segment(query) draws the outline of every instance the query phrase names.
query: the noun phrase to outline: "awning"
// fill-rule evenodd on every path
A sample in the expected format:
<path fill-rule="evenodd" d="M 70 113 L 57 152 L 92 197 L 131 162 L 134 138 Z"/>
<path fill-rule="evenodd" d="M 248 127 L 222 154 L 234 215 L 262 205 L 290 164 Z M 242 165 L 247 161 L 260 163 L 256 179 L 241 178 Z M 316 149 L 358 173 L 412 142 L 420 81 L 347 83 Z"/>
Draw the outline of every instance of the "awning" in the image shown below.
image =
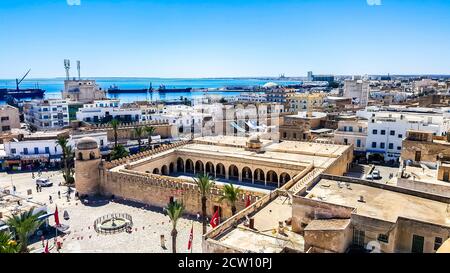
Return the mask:
<path fill-rule="evenodd" d="M 28 155 L 21 155 L 21 160 L 48 160 L 49 156 L 48 154 L 32 154 Z"/>

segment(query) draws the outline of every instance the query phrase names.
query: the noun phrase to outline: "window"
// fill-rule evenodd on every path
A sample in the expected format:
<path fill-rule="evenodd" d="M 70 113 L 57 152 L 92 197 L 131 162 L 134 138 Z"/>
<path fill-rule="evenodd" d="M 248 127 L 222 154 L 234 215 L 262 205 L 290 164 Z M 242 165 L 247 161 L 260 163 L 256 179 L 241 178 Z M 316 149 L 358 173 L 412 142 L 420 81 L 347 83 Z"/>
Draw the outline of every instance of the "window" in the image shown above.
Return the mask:
<path fill-rule="evenodd" d="M 16 154 L 16 149 L 14 148 L 12 148 L 11 151 L 12 154 Z"/>
<path fill-rule="evenodd" d="M 372 142 L 372 148 L 376 148 L 377 146 L 376 142 Z"/>
<path fill-rule="evenodd" d="M 393 143 L 389 143 L 389 149 L 394 149 L 394 144 Z"/>
<path fill-rule="evenodd" d="M 49 147 L 45 147 L 45 153 L 49 154 L 50 152 L 50 151 Z"/>
<path fill-rule="evenodd" d="M 348 139 L 344 138 L 344 144 L 347 145 L 348 143 Z"/>
<path fill-rule="evenodd" d="M 363 128 L 361 127 L 360 126 L 358 130 L 361 134 L 363 132 Z"/>
<path fill-rule="evenodd" d="M 24 147 L 23 152 L 25 155 L 28 154 L 28 150 L 29 149 L 25 148 Z"/>
<path fill-rule="evenodd" d="M 395 130 L 391 130 L 390 133 L 391 136 L 395 136 Z"/>
<path fill-rule="evenodd" d="M 383 149 L 385 148 L 385 143 L 383 142 L 380 143 L 380 148 Z"/>
<path fill-rule="evenodd" d="M 8 121 L 9 119 L 9 117 L 7 116 L 3 117 L 1 117 L 1 121 Z"/>
<path fill-rule="evenodd" d="M 385 135 L 386 134 L 386 130 L 381 130 L 381 135 Z"/>
<path fill-rule="evenodd" d="M 100 141 L 100 146 L 103 147 L 104 146 L 104 142 L 102 138 Z"/>
<path fill-rule="evenodd" d="M 375 129 L 373 131 L 374 136 L 375 135 L 379 132 Z"/>
<path fill-rule="evenodd" d="M 361 140 L 359 139 L 357 139 L 357 147 L 361 147 Z"/>
<path fill-rule="evenodd" d="M 347 126 L 344 126 L 343 129 L 345 131 L 347 131 Z"/>
<path fill-rule="evenodd" d="M 434 249 L 435 251 L 439 249 L 441 247 L 443 239 L 439 237 L 435 237 Z"/>
<path fill-rule="evenodd" d="M 10 130 L 10 126 L 2 126 L 2 131 L 9 131 Z"/>
<path fill-rule="evenodd" d="M 397 150 L 401 150 L 401 146 L 397 146 Z"/>
<path fill-rule="evenodd" d="M 378 237 L 378 241 L 385 243 L 388 243 L 389 241 L 389 236 L 385 234 L 379 234 Z"/>
<path fill-rule="evenodd" d="M 353 232 L 353 243 L 355 246 L 364 247 L 365 245 L 365 232 L 360 230 L 354 229 Z"/>
<path fill-rule="evenodd" d="M 34 148 L 34 153 L 37 154 L 39 154 L 39 148 L 37 147 Z"/>
<path fill-rule="evenodd" d="M 398 138 L 402 138 L 404 136 L 402 134 L 398 134 Z"/>
<path fill-rule="evenodd" d="M 353 127 L 350 126 L 349 129 L 350 132 L 353 132 Z"/>

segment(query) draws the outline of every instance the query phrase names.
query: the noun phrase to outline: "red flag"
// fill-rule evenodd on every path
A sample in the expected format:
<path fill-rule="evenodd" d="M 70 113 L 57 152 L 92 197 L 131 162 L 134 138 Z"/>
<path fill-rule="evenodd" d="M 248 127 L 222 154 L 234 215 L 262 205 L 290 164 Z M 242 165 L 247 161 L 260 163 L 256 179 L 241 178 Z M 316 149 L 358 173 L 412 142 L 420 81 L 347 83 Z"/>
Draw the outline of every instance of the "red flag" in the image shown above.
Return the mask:
<path fill-rule="evenodd" d="M 56 226 L 60 226 L 58 211 L 58 209 L 56 205 L 56 209 L 54 213 L 54 218 Z"/>
<path fill-rule="evenodd" d="M 189 238 L 188 246 L 188 250 L 191 250 L 192 249 L 193 235 L 193 225 L 192 225 Z"/>
<path fill-rule="evenodd" d="M 217 210 L 214 214 L 210 222 L 210 224 L 214 229 L 217 225 L 218 227 L 219 221 L 219 210 Z"/>
<path fill-rule="evenodd" d="M 251 205 L 251 200 L 250 195 L 247 195 L 246 198 L 246 202 L 245 206 L 248 207 Z"/>
<path fill-rule="evenodd" d="M 48 239 L 46 245 L 46 246 L 44 250 L 44 253 L 50 253 L 48 247 Z"/>

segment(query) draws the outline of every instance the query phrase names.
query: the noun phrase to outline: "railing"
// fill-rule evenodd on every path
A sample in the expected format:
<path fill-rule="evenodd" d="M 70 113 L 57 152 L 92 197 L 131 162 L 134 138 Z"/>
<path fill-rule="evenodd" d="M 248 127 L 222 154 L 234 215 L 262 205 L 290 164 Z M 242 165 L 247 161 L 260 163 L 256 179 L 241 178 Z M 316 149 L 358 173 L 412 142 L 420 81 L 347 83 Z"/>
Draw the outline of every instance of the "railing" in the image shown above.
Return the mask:
<path fill-rule="evenodd" d="M 94 229 L 97 233 L 106 234 L 113 234 L 121 232 L 133 226 L 133 223 L 131 215 L 124 213 L 114 213 L 106 215 L 96 219 L 94 223 Z M 101 224 L 107 220 L 118 219 L 125 219 L 126 223 L 123 225 L 117 228 L 105 229 L 100 227 Z"/>

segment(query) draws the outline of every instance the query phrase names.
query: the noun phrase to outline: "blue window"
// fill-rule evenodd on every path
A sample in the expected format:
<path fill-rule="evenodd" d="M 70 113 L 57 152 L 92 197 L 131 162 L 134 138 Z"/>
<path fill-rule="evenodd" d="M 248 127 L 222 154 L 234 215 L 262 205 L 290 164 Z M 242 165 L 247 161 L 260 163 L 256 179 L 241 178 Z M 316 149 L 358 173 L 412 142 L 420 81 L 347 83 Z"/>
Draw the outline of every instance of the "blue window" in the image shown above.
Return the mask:
<path fill-rule="evenodd" d="M 377 130 L 375 128 L 373 131 L 374 136 L 375 135 L 377 134 Z"/>
<path fill-rule="evenodd" d="M 376 142 L 372 142 L 372 148 L 376 148 L 377 145 Z"/>
<path fill-rule="evenodd" d="M 383 149 L 385 148 L 385 143 L 381 142 L 380 144 L 380 148 Z"/>
<path fill-rule="evenodd" d="M 50 151 L 49 147 L 45 147 L 45 153 L 49 154 L 50 152 Z"/>
<path fill-rule="evenodd" d="M 34 148 L 34 153 L 37 154 L 39 154 L 39 148 L 37 147 Z"/>
<path fill-rule="evenodd" d="M 23 152 L 25 155 L 28 154 L 28 150 L 29 149 L 25 148 L 24 147 Z"/>
<path fill-rule="evenodd" d="M 14 148 L 12 148 L 11 151 L 12 154 L 16 154 L 16 149 Z"/>
<path fill-rule="evenodd" d="M 361 140 L 359 139 L 357 139 L 357 147 L 361 147 Z"/>

